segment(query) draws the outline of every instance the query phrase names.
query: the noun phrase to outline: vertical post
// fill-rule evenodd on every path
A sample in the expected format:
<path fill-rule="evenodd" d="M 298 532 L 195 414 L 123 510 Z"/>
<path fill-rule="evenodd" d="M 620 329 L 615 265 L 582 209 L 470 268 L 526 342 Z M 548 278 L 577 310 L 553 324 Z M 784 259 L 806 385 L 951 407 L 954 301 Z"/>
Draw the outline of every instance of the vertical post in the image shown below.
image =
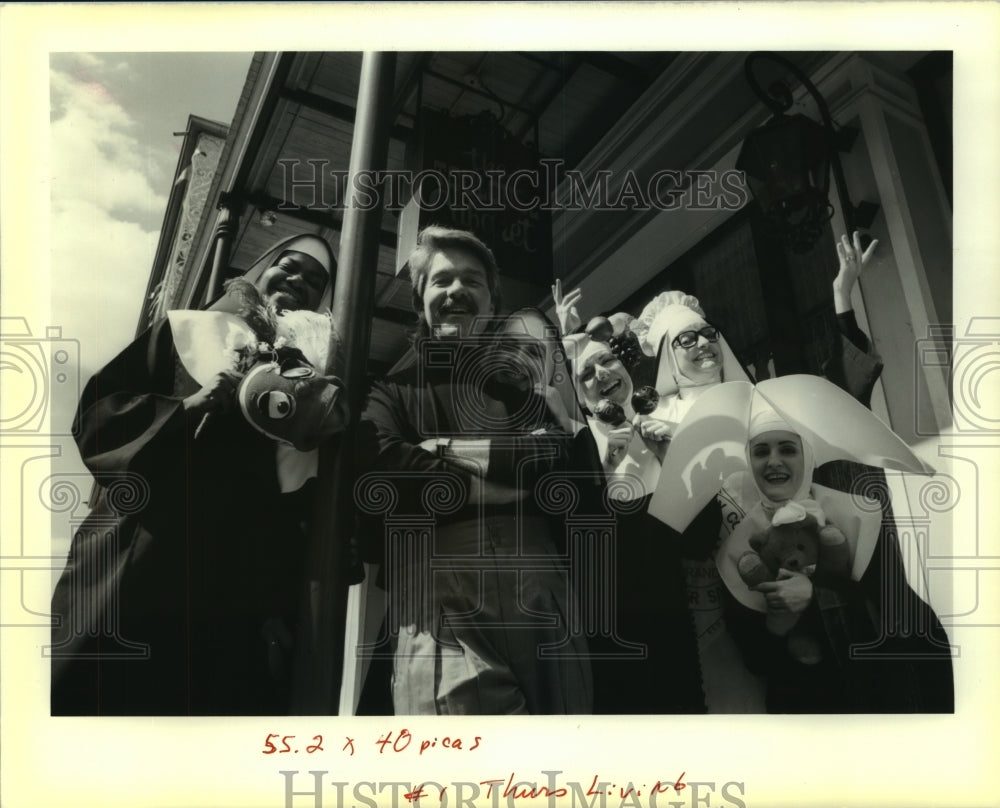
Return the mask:
<path fill-rule="evenodd" d="M 309 605 L 298 640 L 293 711 L 300 714 L 330 714 L 336 711 L 344 663 L 343 648 L 348 586 L 349 542 L 353 528 L 353 437 L 365 396 L 366 363 L 369 350 L 371 320 L 378 255 L 383 199 L 381 192 L 374 207 L 357 205 L 353 191 L 346 201 L 333 305 L 333 319 L 343 339 L 343 379 L 347 388 L 351 412 L 350 426 L 341 438 L 320 447 L 318 494 L 311 524 L 308 551 Z M 385 170 L 394 81 L 395 53 L 367 53 L 363 54 L 349 172 L 349 188 L 354 189 L 358 172 Z"/>
<path fill-rule="evenodd" d="M 213 240 L 213 259 L 211 273 L 203 305 L 210 305 L 222 294 L 223 278 L 229 266 L 233 239 L 236 229 L 236 224 L 230 206 L 220 203 Z"/>

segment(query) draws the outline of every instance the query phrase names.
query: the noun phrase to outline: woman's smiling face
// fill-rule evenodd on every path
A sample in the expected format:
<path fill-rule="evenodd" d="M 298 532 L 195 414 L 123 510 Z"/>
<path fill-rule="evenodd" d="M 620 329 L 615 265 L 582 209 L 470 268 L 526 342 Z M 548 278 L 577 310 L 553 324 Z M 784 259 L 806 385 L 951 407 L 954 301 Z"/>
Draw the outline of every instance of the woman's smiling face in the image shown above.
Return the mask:
<path fill-rule="evenodd" d="M 695 342 L 689 348 L 685 348 L 680 345 L 671 344 L 677 366 L 681 374 L 692 381 L 699 382 L 719 381 L 721 376 L 722 364 L 722 355 L 719 341 L 712 342 L 696 333 L 710 324 L 701 319 L 685 326 L 681 333 L 690 331 L 695 333 Z M 675 341 L 678 335 L 672 335 Z"/>
<path fill-rule="evenodd" d="M 778 502 L 790 500 L 802 485 L 805 472 L 805 462 L 801 440 L 798 435 L 792 432 L 783 430 L 765 432 L 749 441 L 749 454 L 752 473 L 760 490 L 768 499 Z"/>
<path fill-rule="evenodd" d="M 314 311 L 318 308 L 330 278 L 329 274 L 322 264 L 310 255 L 294 250 L 288 250 L 281 254 L 275 264 L 263 272 L 256 284 L 265 302 L 277 310 L 303 310 Z"/>
<path fill-rule="evenodd" d="M 610 349 L 600 349 L 587 356 L 576 371 L 577 385 L 587 405 L 591 410 L 601 399 L 607 399 L 621 405 L 630 400 L 633 390 L 632 381 L 626 369 Z"/>

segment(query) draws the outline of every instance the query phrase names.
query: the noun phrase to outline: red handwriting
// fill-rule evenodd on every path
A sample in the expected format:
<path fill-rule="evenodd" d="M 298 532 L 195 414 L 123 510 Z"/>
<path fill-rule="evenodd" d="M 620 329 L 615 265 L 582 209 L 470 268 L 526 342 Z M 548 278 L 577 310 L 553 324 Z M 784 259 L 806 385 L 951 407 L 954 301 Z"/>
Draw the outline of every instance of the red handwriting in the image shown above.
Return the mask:
<path fill-rule="evenodd" d="M 404 794 L 404 798 L 409 802 L 412 802 L 420 799 L 420 798 L 428 796 L 424 790 L 424 784 L 420 784 L 413 790 Z M 443 791 L 442 789 L 441 799 L 443 799 Z"/>
<path fill-rule="evenodd" d="M 376 741 L 380 753 L 385 753 L 387 745 L 391 744 L 390 749 L 395 753 L 401 752 L 408 748 L 412 740 L 412 736 L 408 729 L 404 728 L 399 731 L 394 741 L 393 738 L 393 733 L 390 731 Z"/>
<path fill-rule="evenodd" d="M 487 785 L 486 797 L 491 799 L 494 785 L 505 784 L 502 795 L 505 799 L 536 799 L 540 797 L 565 797 L 569 791 L 564 787 L 537 786 L 533 783 L 514 783 L 514 775 L 512 771 L 507 780 L 492 780 L 480 781 L 480 785 Z"/>
<path fill-rule="evenodd" d="M 296 735 L 287 735 L 281 736 L 277 733 L 269 733 L 266 738 L 264 748 L 261 754 L 271 754 L 298 753 L 300 750 L 297 744 L 294 749 L 291 744 L 295 739 Z M 323 751 L 323 740 L 321 735 L 312 736 L 312 743 L 308 744 L 304 747 L 304 751 L 308 754 L 312 754 L 318 751 Z M 271 739 L 280 738 L 281 748 L 277 747 Z"/>
<path fill-rule="evenodd" d="M 532 782 L 514 782 L 515 773 L 512 772 L 506 780 L 498 779 L 479 781 L 479 785 L 486 786 L 486 799 L 492 798 L 494 787 L 504 786 L 499 795 L 505 799 L 537 799 L 541 797 L 566 797 L 570 792 L 565 786 L 557 786 L 553 780 L 547 785 L 540 786 Z M 600 780 L 596 773 L 584 793 L 578 784 L 574 784 L 577 793 L 587 797 L 595 797 L 603 794 L 614 795 L 617 788 L 617 796 L 623 800 L 628 798 L 641 796 L 645 786 L 638 788 L 631 782 L 624 786 Z M 679 792 L 688 787 L 684 780 L 686 772 L 682 772 L 673 782 L 657 780 L 649 792 L 655 794 L 662 793 L 672 790 Z"/>
<path fill-rule="evenodd" d="M 479 747 L 483 737 L 477 735 L 470 741 L 454 736 L 438 736 L 422 739 L 417 747 L 418 755 L 423 755 L 427 750 L 440 747 L 444 749 L 473 751 Z M 407 728 L 402 728 L 394 735 L 391 730 L 376 741 L 380 754 L 388 752 L 400 753 L 410 748 L 413 737 Z"/>
<path fill-rule="evenodd" d="M 444 735 L 424 737 L 417 741 L 407 727 L 397 730 L 391 730 L 378 737 L 373 743 L 380 754 L 409 752 L 413 754 L 422 755 L 432 749 L 440 749 L 464 751 L 473 751 L 479 748 L 482 742 L 482 736 L 477 735 L 470 738 L 451 735 Z M 324 751 L 322 734 L 313 736 L 310 743 L 304 745 L 296 742 L 296 735 L 291 734 L 285 735 L 272 732 L 267 735 L 261 753 L 265 755 L 280 754 L 296 754 L 302 752 L 309 754 Z M 349 756 L 354 756 L 356 739 L 346 735 L 341 750 Z"/>
<path fill-rule="evenodd" d="M 683 781 L 686 772 L 682 772 L 672 785 L 659 781 L 654 785 L 653 790 L 654 793 L 661 793 L 672 789 L 679 792 L 688 787 Z"/>
<path fill-rule="evenodd" d="M 562 771 L 541 771 L 542 777 L 525 777 L 523 772 L 510 771 L 508 776 L 484 779 L 477 782 L 455 781 L 444 783 L 433 780 L 415 781 L 362 781 L 355 783 L 339 780 L 332 782 L 337 794 L 336 805 L 345 805 L 345 790 L 350 786 L 355 799 L 374 805 L 367 797 L 382 794 L 391 789 L 391 805 L 432 805 L 445 808 L 448 803 L 458 806 L 479 805 L 480 796 L 484 805 L 499 806 L 501 797 L 510 805 L 534 803 L 541 799 L 551 800 L 548 805 L 606 806 L 617 805 L 621 808 L 630 805 L 641 808 L 669 805 L 680 808 L 683 803 L 675 801 L 679 798 L 688 806 L 709 805 L 709 795 L 715 793 L 716 782 L 686 782 L 686 771 L 673 779 L 603 780 L 598 773 L 589 780 L 557 780 Z M 282 771 L 287 794 L 313 794 L 317 805 L 322 804 L 324 781 L 329 772 L 309 770 L 314 779 L 294 787 L 292 780 L 301 774 L 297 771 Z M 711 802 L 721 808 L 747 808 L 747 803 L 741 798 L 745 793 L 744 782 L 730 781 L 721 785 L 722 803 Z M 672 792 L 677 796 L 659 797 L 667 792 Z M 392 747 L 387 741 L 386 750 Z M 312 790 L 301 790 L 307 786 Z"/>
<path fill-rule="evenodd" d="M 406 792 L 402 797 L 408 802 L 415 802 L 422 797 L 426 797 L 429 799 L 435 795 L 429 794 L 424 790 L 424 786 L 429 785 L 426 783 L 422 783 L 411 791 Z M 437 796 L 439 802 L 444 802 L 445 797 L 444 793 L 448 790 L 448 786 L 443 786 Z"/>
<path fill-rule="evenodd" d="M 619 797 L 623 800 L 631 796 L 642 796 L 642 788 L 636 788 L 631 781 L 625 786 L 620 786 L 614 783 L 610 784 L 598 781 L 598 775 L 594 775 L 593 779 L 586 792 L 586 796 L 594 796 L 604 793 L 613 795 L 613 789 L 617 788 Z M 686 772 L 682 772 L 673 783 L 658 780 L 651 789 L 651 793 L 655 794 L 662 793 L 672 790 L 679 792 L 688 787 L 684 780 Z"/>

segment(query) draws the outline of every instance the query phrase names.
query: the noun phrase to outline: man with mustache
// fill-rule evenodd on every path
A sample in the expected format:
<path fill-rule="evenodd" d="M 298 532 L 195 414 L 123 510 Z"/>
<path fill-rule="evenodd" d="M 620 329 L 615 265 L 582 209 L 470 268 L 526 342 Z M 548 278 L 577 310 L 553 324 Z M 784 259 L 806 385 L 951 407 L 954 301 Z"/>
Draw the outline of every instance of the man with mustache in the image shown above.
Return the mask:
<path fill-rule="evenodd" d="M 373 385 L 361 423 L 360 446 L 364 465 L 377 473 L 368 479 L 391 482 L 397 497 L 387 515 L 397 527 L 385 547 L 390 633 L 394 642 L 392 697 L 395 714 L 587 713 L 591 710 L 592 689 L 584 639 L 570 637 L 565 617 L 572 612 L 564 560 L 560 569 L 557 543 L 566 530 L 535 502 L 535 485 L 549 472 L 566 475 L 588 464 L 596 468 L 596 450 L 586 428 L 571 434 L 565 420 L 542 417 L 527 422 L 497 369 L 492 317 L 500 308 L 499 272 L 491 250 L 470 232 L 433 227 L 423 230 L 409 262 L 418 327 L 409 365 Z M 434 487 L 451 492 L 445 498 L 429 495 Z"/>

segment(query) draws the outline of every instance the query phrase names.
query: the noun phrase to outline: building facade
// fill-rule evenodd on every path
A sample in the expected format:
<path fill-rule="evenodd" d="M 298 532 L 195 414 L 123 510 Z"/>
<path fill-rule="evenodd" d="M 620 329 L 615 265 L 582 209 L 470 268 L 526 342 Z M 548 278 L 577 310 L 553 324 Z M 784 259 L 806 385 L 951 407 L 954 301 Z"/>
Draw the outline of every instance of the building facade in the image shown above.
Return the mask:
<path fill-rule="evenodd" d="M 388 371 L 403 354 L 414 318 L 403 264 L 420 224 L 449 221 L 479 232 L 500 254 L 507 309 L 529 304 L 552 310 L 551 282 L 583 289 L 583 316 L 618 311 L 638 314 L 646 302 L 666 288 L 694 293 L 755 377 L 819 371 L 820 347 L 834 328 L 830 283 L 838 268 L 833 240 L 847 229 L 842 200 L 830 189 L 831 214 L 810 250 L 796 253 L 771 238 L 736 165 L 744 139 L 772 115 L 746 81 L 746 52 L 401 53 L 393 55 L 390 78 L 379 88 L 365 87 L 361 53 L 256 53 L 228 133 L 192 118 L 183 153 L 185 192 L 172 197 L 149 289 L 158 293 L 141 326 L 172 307 L 201 307 L 219 295 L 224 279 L 239 274 L 272 243 L 297 232 L 317 233 L 338 249 L 350 221 L 344 199 L 361 206 L 380 194 L 372 258 L 360 264 L 341 254 L 340 273 L 360 273 L 374 286 L 371 307 L 354 313 L 368 334 L 365 367 L 372 376 Z M 886 365 L 872 408 L 925 459 L 938 464 L 935 440 L 953 425 L 950 372 L 952 347 L 951 60 L 949 52 L 784 53 L 819 91 L 844 142 L 839 155 L 852 204 L 865 203 L 867 232 L 881 243 L 855 294 L 855 311 Z M 910 576 L 943 616 L 949 614 L 950 591 L 928 560 L 949 552 L 950 515 L 926 509 L 920 481 L 889 478 L 897 518 L 905 527 Z M 352 168 L 352 143 L 367 101 L 386 118 L 385 157 Z M 814 95 L 785 71 L 772 65 L 767 80 L 783 79 L 791 92 L 792 112 L 820 119 Z M 353 710 L 360 683 L 348 664 L 340 712 Z M 359 626 L 365 596 L 354 594 L 348 625 Z M 467 176 L 465 195 L 441 182 Z M 342 576 L 331 598 L 341 603 L 347 585 Z M 337 575 L 339 561 L 330 559 L 324 576 Z"/>

